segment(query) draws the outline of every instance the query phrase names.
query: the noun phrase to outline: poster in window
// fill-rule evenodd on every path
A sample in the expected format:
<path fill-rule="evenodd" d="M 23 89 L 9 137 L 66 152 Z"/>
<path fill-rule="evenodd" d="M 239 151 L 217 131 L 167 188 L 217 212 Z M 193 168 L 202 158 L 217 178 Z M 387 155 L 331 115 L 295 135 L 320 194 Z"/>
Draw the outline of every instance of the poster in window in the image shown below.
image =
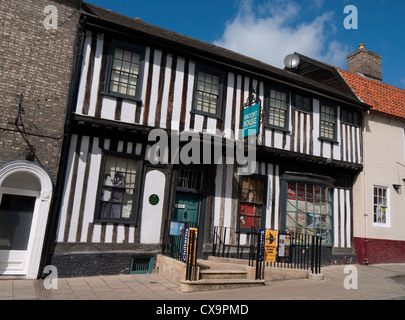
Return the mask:
<path fill-rule="evenodd" d="M 243 228 L 253 228 L 251 227 L 260 228 L 261 226 L 261 210 L 262 204 L 257 203 L 257 199 L 256 192 L 250 188 L 246 194 L 246 199 L 243 199 L 243 202 L 241 202 L 240 211 L 240 227 Z"/>
<path fill-rule="evenodd" d="M 289 257 L 290 252 L 291 240 L 291 235 L 289 234 L 280 234 L 279 237 L 278 252 L 278 256 L 281 257 Z"/>

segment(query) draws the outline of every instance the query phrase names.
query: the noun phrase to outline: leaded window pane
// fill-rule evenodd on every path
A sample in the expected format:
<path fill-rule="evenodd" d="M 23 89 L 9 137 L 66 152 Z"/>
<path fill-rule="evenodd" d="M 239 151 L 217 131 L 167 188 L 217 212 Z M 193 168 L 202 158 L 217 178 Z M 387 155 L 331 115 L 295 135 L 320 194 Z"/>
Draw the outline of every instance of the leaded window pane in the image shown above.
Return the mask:
<path fill-rule="evenodd" d="M 140 66 L 140 54 L 126 50 L 125 50 L 116 47 L 112 63 L 112 67 L 110 79 L 110 83 L 109 88 L 110 92 L 118 93 L 124 95 L 135 96 L 138 83 L 139 74 Z"/>
<path fill-rule="evenodd" d="M 288 232 L 302 234 L 318 236 L 322 236 L 322 243 L 327 244 L 331 244 L 332 228 L 332 217 L 333 211 L 332 198 L 333 200 L 332 192 L 333 192 L 332 188 L 318 185 L 311 184 L 290 182 L 288 184 L 287 195 L 286 218 L 286 229 Z"/>

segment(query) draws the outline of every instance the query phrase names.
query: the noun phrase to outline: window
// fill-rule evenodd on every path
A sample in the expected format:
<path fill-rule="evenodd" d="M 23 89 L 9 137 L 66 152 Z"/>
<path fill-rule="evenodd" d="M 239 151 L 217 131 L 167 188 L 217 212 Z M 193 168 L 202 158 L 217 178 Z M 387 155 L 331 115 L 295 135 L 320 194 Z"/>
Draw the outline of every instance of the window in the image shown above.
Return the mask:
<path fill-rule="evenodd" d="M 286 232 L 318 236 L 322 236 L 322 243 L 327 245 L 332 243 L 332 224 L 333 202 L 333 190 L 331 187 L 314 184 L 298 182 L 287 182 L 287 189 L 286 222 Z"/>
<path fill-rule="evenodd" d="M 263 178 L 253 177 L 249 177 L 243 176 L 241 182 L 240 202 L 239 219 L 239 229 L 247 231 L 247 229 L 256 228 L 261 228 L 264 217 L 263 214 L 263 206 L 265 198 L 265 181 Z"/>
<path fill-rule="evenodd" d="M 99 195 L 98 220 L 105 221 L 134 222 L 136 217 L 137 209 L 139 198 L 140 181 L 142 165 L 142 161 L 133 158 L 125 157 L 121 157 L 111 154 L 104 154 L 104 163 L 100 179 L 101 185 Z"/>
<path fill-rule="evenodd" d="M 295 109 L 305 112 L 312 113 L 312 98 L 310 98 L 310 97 L 298 94 L 294 94 L 294 101 L 293 99 Z"/>
<path fill-rule="evenodd" d="M 36 197 L 16 195 L 7 194 L 3 194 L 1 198 L 0 213 L 0 250 L 16 250 L 23 251 L 27 249 L 33 216 L 36 199 Z"/>
<path fill-rule="evenodd" d="M 360 112 L 342 108 L 341 111 L 341 118 L 342 122 L 348 124 L 358 126 L 362 125 L 361 124 L 361 116 Z"/>
<path fill-rule="evenodd" d="M 373 199 L 373 222 L 376 224 L 387 224 L 388 222 L 388 208 L 389 191 L 388 187 L 374 186 Z"/>
<path fill-rule="evenodd" d="M 110 56 L 107 80 L 106 83 L 105 93 L 110 94 L 129 99 L 136 100 L 140 100 L 141 85 L 143 73 L 144 51 L 143 49 L 135 47 L 128 47 L 117 43 L 113 43 Z"/>
<path fill-rule="evenodd" d="M 270 95 L 268 111 L 268 115 L 267 124 L 271 127 L 285 129 L 287 129 L 288 125 L 289 98 L 289 92 L 275 89 L 270 89 Z"/>
<path fill-rule="evenodd" d="M 320 115 L 320 136 L 321 138 L 333 141 L 337 140 L 336 139 L 336 111 L 335 107 L 324 104 L 321 104 Z"/>
<path fill-rule="evenodd" d="M 223 81 L 223 74 L 219 71 L 211 69 L 206 68 L 202 68 L 197 66 L 196 71 L 195 87 L 193 107 L 194 112 L 202 114 L 219 118 L 221 115 L 222 85 Z"/>
<path fill-rule="evenodd" d="M 194 190 L 203 190 L 203 171 L 189 170 L 182 169 L 179 171 L 177 183 L 177 188 L 187 189 Z"/>

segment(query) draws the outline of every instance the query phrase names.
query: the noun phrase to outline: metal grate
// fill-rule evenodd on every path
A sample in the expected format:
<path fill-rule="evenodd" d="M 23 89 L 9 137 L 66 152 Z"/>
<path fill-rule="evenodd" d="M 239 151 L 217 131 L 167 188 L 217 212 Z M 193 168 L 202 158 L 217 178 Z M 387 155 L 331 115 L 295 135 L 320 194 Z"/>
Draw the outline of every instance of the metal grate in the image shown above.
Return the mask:
<path fill-rule="evenodd" d="M 131 274 L 148 274 L 153 273 L 153 269 L 154 257 L 152 256 L 132 256 L 131 260 L 130 273 Z"/>

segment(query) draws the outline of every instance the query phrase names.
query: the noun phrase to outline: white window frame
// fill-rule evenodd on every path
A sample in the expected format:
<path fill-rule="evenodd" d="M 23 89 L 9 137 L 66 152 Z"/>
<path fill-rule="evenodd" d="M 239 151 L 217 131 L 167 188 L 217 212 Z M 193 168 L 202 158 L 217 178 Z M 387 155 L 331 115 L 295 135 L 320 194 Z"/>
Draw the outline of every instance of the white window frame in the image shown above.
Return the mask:
<path fill-rule="evenodd" d="M 390 187 L 385 185 L 373 184 L 372 193 L 372 207 L 371 212 L 372 210 L 372 216 L 373 226 L 376 227 L 391 227 L 390 211 L 391 207 L 390 200 Z M 375 188 L 383 188 L 387 190 L 387 201 L 386 218 L 386 222 L 384 223 L 374 222 L 374 192 Z"/>

